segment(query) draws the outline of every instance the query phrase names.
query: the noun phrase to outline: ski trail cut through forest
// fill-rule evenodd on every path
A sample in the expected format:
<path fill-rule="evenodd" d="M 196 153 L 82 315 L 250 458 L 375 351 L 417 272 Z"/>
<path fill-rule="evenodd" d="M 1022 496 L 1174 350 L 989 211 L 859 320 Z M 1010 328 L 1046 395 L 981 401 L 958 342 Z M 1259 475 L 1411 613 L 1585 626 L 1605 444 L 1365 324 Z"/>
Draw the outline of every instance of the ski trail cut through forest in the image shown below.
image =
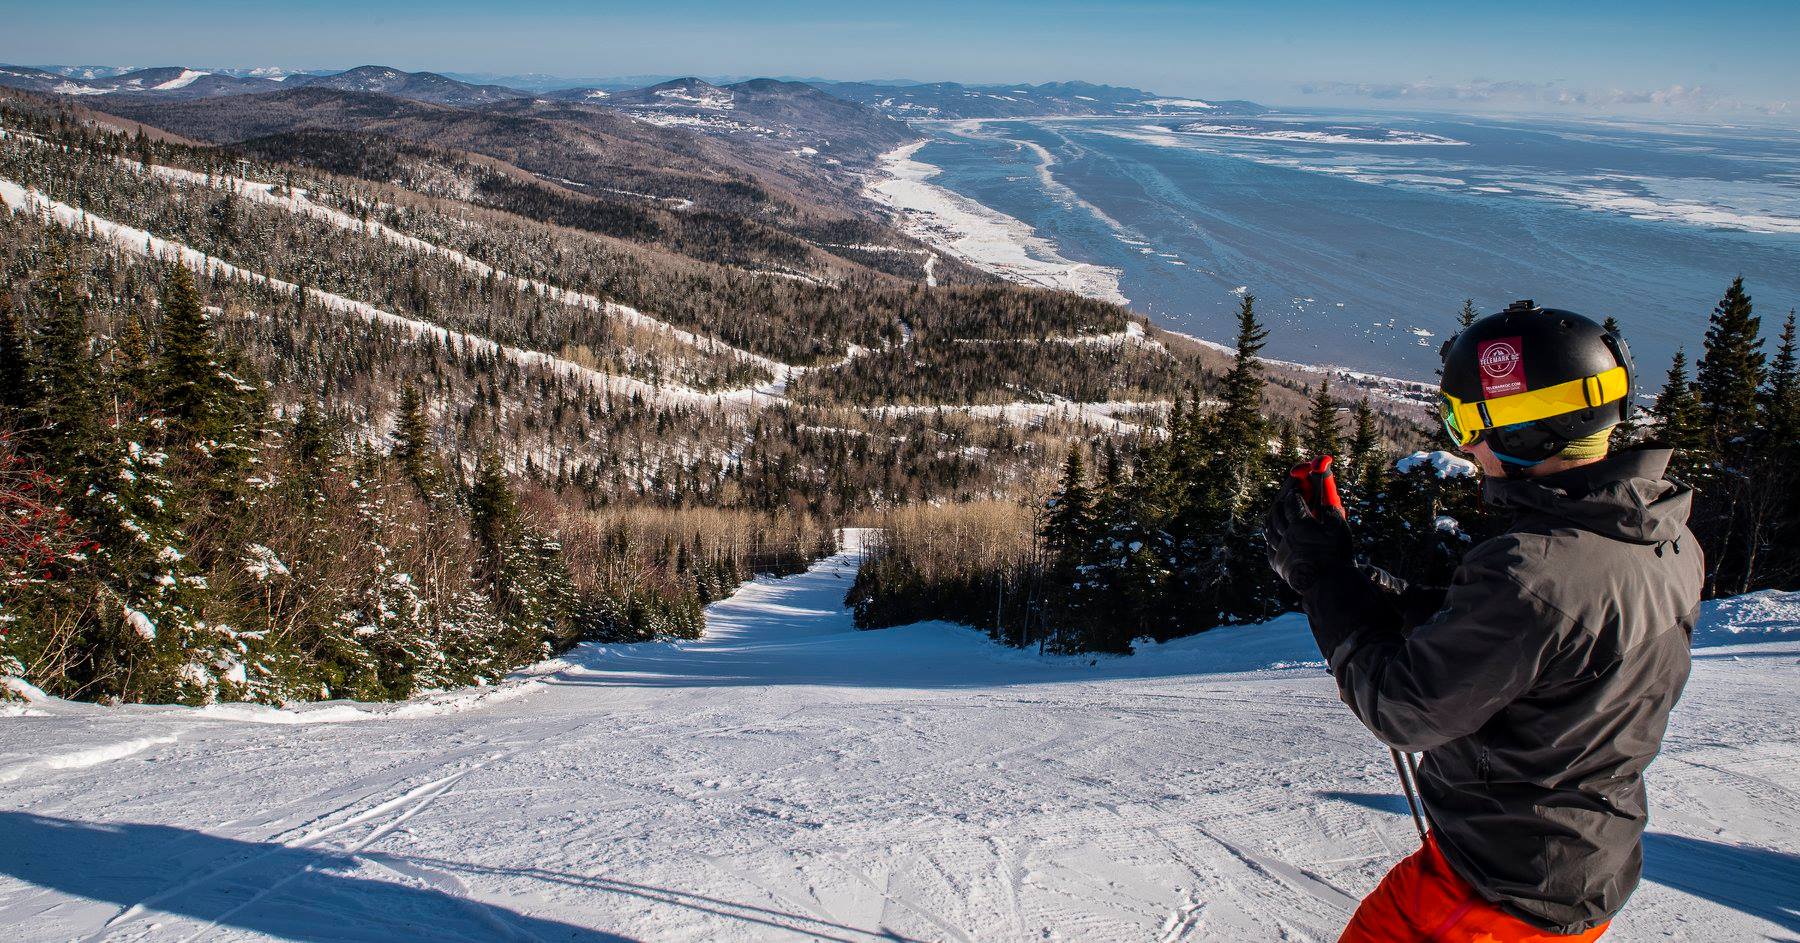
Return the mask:
<path fill-rule="evenodd" d="M 603 941 L 1184 940 L 1333 939 L 1359 897 L 1417 843 L 1386 753 L 1341 706 L 1300 617 L 1222 629 L 1120 658 L 1046 658 L 997 646 L 969 628 L 933 623 L 857 632 L 842 601 L 860 560 L 863 532 L 847 531 L 841 552 L 790 578 L 759 577 L 707 610 L 708 633 L 696 641 L 582 646 L 493 686 L 392 705 L 179 708 L 38 701 L 0 716 L 0 769 L 19 771 L 1 799 L 0 917 L 14 940 L 373 940 L 417 938 Z M 1800 884 L 1800 826 L 1792 814 L 1800 752 L 1790 706 L 1800 671 L 1800 637 L 1735 635 L 1728 608 L 1715 609 L 1724 630 L 1698 636 L 1693 680 L 1674 717 L 1665 757 L 1653 767 L 1644 883 L 1608 939 L 1647 942 L 1707 927 L 1710 941 L 1781 939 L 1800 931 L 1792 889 Z M 37 762 L 129 742 L 90 766 Z M 1800 593 L 1769 598 L 1800 622 Z"/>
<path fill-rule="evenodd" d="M 710 393 L 674 384 L 656 386 L 631 377 L 605 373 L 546 353 L 514 347 L 490 339 L 395 314 L 344 296 L 309 287 L 303 289 L 308 300 L 329 310 L 349 314 L 396 329 L 415 338 L 430 337 L 442 343 L 500 356 L 525 366 L 543 368 L 590 387 L 625 396 L 638 395 L 647 400 L 691 404 L 755 403 L 758 396 L 779 401 L 796 367 L 784 367 L 774 381 L 762 385 Z M 75 232 L 86 230 L 119 249 L 149 258 L 182 264 L 203 275 L 218 275 L 291 293 L 302 291 L 299 285 L 240 267 L 175 241 L 164 239 L 139 228 L 121 224 L 51 198 L 35 190 L 0 177 L 0 202 L 14 212 L 41 212 Z"/>

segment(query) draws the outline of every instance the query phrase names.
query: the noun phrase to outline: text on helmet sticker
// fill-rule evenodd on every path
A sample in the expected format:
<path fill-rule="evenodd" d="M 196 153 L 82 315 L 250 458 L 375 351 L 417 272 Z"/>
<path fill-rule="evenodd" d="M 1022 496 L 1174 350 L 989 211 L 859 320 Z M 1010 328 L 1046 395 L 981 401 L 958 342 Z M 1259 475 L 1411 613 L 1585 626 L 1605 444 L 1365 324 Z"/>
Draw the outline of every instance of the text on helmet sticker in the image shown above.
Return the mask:
<path fill-rule="evenodd" d="M 1484 341 L 1478 347 L 1477 356 L 1484 399 L 1491 399 L 1523 392 L 1528 388 L 1523 366 L 1521 338 L 1511 337 Z"/>

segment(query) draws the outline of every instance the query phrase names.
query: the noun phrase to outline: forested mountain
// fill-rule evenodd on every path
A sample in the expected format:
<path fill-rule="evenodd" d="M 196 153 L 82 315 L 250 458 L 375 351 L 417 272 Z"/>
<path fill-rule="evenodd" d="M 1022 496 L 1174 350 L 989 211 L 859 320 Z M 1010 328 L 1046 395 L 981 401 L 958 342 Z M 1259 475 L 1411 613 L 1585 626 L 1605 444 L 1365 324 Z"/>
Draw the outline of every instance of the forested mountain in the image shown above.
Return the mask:
<path fill-rule="evenodd" d="M 375 93 L 413 100 L 442 104 L 474 105 L 527 97 L 528 93 L 496 85 L 476 85 L 429 72 L 407 72 L 387 66 L 366 65 L 339 73 L 327 75 L 295 75 L 285 80 L 281 87 L 310 87 Z"/>
<path fill-rule="evenodd" d="M 490 677 L 581 638 L 637 638 L 698 632 L 700 606 L 758 569 L 788 569 L 821 552 L 834 520 L 918 502 L 1010 501 L 1042 491 L 1071 441 L 1123 449 L 1158 438 L 1169 403 L 1216 401 L 1227 354 L 1150 328 L 1116 305 L 1005 283 L 941 257 L 888 227 L 859 197 L 856 177 L 822 162 L 634 119 L 628 109 L 520 99 L 462 108 L 358 91 L 303 87 L 273 94 L 186 101 L 107 95 L 117 118 L 68 100 L 10 91 L 0 102 L 0 360 L 0 477 L 11 514 L 0 552 L 7 673 L 69 697 L 168 700 L 384 697 Z M 733 103 L 800 114 L 824 96 L 778 82 L 732 88 Z M 1266 400 L 1276 415 L 1301 415 L 1309 374 L 1282 369 Z M 1384 431 L 1404 436 L 1410 404 L 1393 398 Z M 807 160 L 819 183 L 790 174 L 790 160 Z"/>
<path fill-rule="evenodd" d="M 0 66 L 0 85 L 34 91 L 77 96 L 142 94 L 164 99 L 185 99 L 265 93 L 306 86 L 377 93 L 408 99 L 445 104 L 472 105 L 530 96 L 525 92 L 494 85 L 476 85 L 429 72 L 410 73 L 389 67 L 370 65 L 330 74 L 296 73 L 256 74 L 262 70 L 214 70 L 179 67 L 161 67 L 135 70 L 69 69 L 54 72 L 27 66 Z"/>
<path fill-rule="evenodd" d="M 577 102 L 518 99 L 466 108 L 422 102 L 369 92 L 307 87 L 266 94 L 181 101 L 143 94 L 86 100 L 112 114 L 139 120 L 189 137 L 224 145 L 297 131 L 359 132 L 411 143 L 472 152 L 505 161 L 545 181 L 596 195 L 727 213 L 775 225 L 864 218 L 858 181 L 814 152 L 843 128 L 830 114 L 818 115 L 805 130 L 792 123 L 772 134 L 693 133 L 704 128 L 649 121 L 628 110 Z M 863 115 L 877 129 L 857 131 L 870 143 L 860 150 L 838 145 L 835 159 L 860 167 L 892 143 L 897 125 L 875 114 Z M 786 105 L 790 122 L 800 121 Z"/>
<path fill-rule="evenodd" d="M 70 70 L 55 72 L 23 66 L 0 65 L 0 85 L 32 91 L 77 96 L 125 94 L 149 94 L 170 98 L 199 98 L 220 95 L 236 95 L 272 91 L 282 87 L 278 81 L 256 75 L 236 75 L 179 67 L 163 67 L 133 70 Z"/>
<path fill-rule="evenodd" d="M 719 85 L 694 77 L 676 78 L 640 87 L 562 83 L 552 76 L 529 76 L 528 88 L 467 81 L 432 72 L 408 72 L 388 66 L 366 65 L 335 73 L 286 73 L 275 70 L 217 70 L 175 67 L 129 70 L 94 67 L 51 70 L 0 64 L 0 86 L 67 95 L 142 94 L 165 100 L 264 93 L 306 87 L 372 93 L 436 104 L 475 106 L 527 98 L 629 109 L 640 121 L 716 134 L 776 138 L 826 153 L 845 152 L 857 156 L 903 130 L 905 119 L 996 118 L 1053 115 L 1255 115 L 1268 110 L 1253 102 L 1164 96 L 1134 88 L 1073 81 L 1036 84 L 972 85 L 950 82 L 791 81 L 759 78 Z"/>
<path fill-rule="evenodd" d="M 870 108 L 803 83 L 760 78 L 720 87 L 696 78 L 683 78 L 639 89 L 613 90 L 578 88 L 548 92 L 541 96 L 553 100 L 583 102 L 621 109 L 640 120 L 660 125 L 686 127 L 703 133 L 722 134 L 770 140 L 826 161 L 846 160 L 861 161 L 916 137 L 904 123 Z"/>

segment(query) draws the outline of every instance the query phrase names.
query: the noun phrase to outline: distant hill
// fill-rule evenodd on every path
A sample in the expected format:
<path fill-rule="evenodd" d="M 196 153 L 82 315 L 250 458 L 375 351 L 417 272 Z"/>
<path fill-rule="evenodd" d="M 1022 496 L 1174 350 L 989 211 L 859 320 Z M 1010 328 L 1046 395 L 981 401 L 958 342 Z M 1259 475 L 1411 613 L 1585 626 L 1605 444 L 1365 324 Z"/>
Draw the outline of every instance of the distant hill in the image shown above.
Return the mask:
<path fill-rule="evenodd" d="M 464 82 L 433 72 L 407 72 L 387 66 L 367 65 L 330 75 L 299 75 L 289 78 L 283 85 L 290 87 L 318 87 L 346 91 L 367 92 L 438 104 L 477 105 L 519 98 L 530 97 L 530 93 L 497 85 L 480 85 Z"/>
<path fill-rule="evenodd" d="M 625 109 L 647 122 L 711 133 L 787 137 L 802 147 L 825 151 L 864 150 L 891 135 L 873 116 L 902 120 L 1019 117 L 1053 115 L 1145 115 L 1149 116 L 1254 115 L 1268 110 L 1252 101 L 1170 97 L 1136 88 L 1072 81 L 1037 84 L 982 85 L 904 80 L 855 81 L 755 78 L 730 82 L 723 78 L 628 76 L 571 80 L 537 73 L 498 77 L 505 83 L 483 82 L 490 77 L 404 71 L 390 66 L 366 65 L 335 73 L 294 72 L 273 67 L 210 69 L 173 66 L 142 69 L 97 65 L 36 67 L 0 64 L 0 86 L 63 95 L 143 94 L 176 99 L 203 98 L 311 87 L 378 94 L 436 104 L 475 106 L 531 98 Z M 868 108 L 873 115 L 836 110 L 808 90 Z"/>
<path fill-rule="evenodd" d="M 212 70 L 175 66 L 116 71 L 100 66 L 62 67 L 56 70 L 6 65 L 0 67 L 0 85 L 38 92 L 78 96 L 128 94 L 140 94 L 172 99 L 184 99 L 265 93 L 308 86 L 375 93 L 438 104 L 475 105 L 525 97 L 530 93 L 495 85 L 475 85 L 430 72 L 411 73 L 385 66 L 364 66 L 333 74 L 290 73 L 273 68 Z"/>
<path fill-rule="evenodd" d="M 650 124 L 685 127 L 699 132 L 765 139 L 794 152 L 822 154 L 839 159 L 860 159 L 891 148 L 914 136 L 904 124 L 865 105 L 826 93 L 805 83 L 760 78 L 721 86 L 691 76 L 636 89 L 573 88 L 548 92 L 540 97 L 550 100 L 583 103 L 617 109 Z"/>

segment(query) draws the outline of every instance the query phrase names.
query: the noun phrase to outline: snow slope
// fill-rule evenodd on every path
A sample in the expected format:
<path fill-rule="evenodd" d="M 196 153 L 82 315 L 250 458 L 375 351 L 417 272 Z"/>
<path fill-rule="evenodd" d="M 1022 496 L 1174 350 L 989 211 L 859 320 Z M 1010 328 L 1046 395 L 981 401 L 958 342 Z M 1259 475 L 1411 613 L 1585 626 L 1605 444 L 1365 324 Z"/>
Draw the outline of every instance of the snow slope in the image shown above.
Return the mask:
<path fill-rule="evenodd" d="M 1299 617 L 1211 633 L 1120 659 L 1046 659 L 989 645 L 978 633 L 940 623 L 855 633 L 840 603 L 857 561 L 852 549 L 787 580 L 759 579 L 709 610 L 709 636 L 697 642 L 581 648 L 494 688 L 457 691 L 398 706 L 324 705 L 301 710 L 113 708 L 41 700 L 0 718 L 0 924 L 19 940 L 899 940 L 1329 940 L 1376 878 L 1415 842 L 1384 753 L 1340 706 Z M 1800 673 L 1800 643 L 1770 628 L 1800 622 L 1800 595 L 1767 595 L 1713 609 L 1664 756 L 1653 769 L 1647 880 L 1608 940 L 1766 940 L 1800 935 L 1799 739 L 1791 707 Z M 1734 634 L 1740 611 L 1759 628 Z"/>

